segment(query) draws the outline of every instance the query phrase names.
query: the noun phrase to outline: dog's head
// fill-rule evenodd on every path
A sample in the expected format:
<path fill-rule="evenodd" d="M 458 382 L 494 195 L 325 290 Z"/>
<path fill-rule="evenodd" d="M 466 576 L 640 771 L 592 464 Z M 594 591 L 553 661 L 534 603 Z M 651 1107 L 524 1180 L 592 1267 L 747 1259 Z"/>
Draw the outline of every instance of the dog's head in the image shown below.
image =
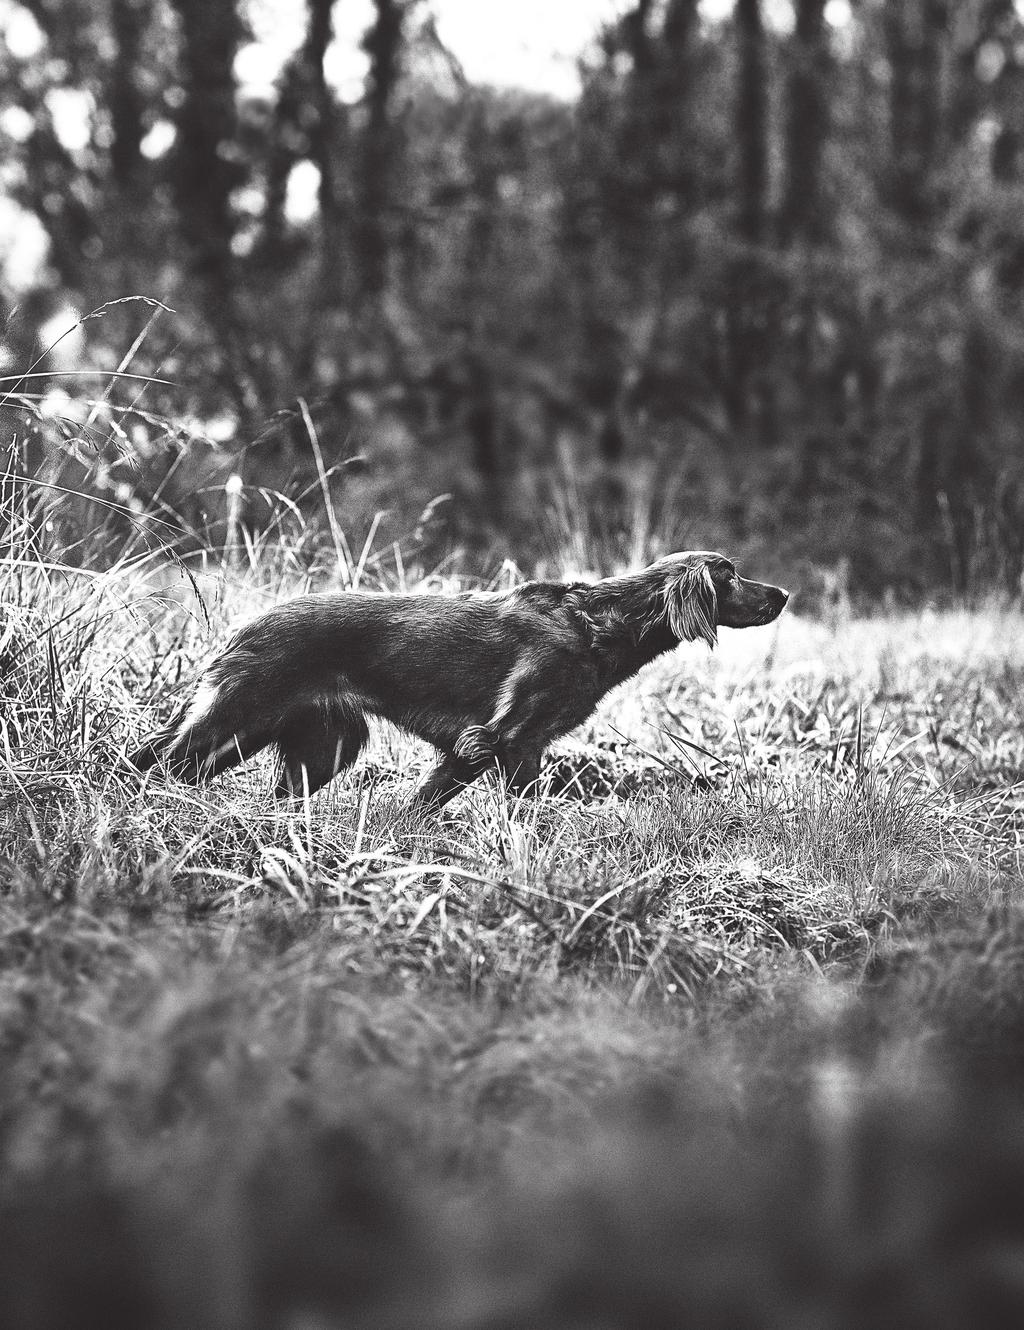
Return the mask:
<path fill-rule="evenodd" d="M 742 628 L 766 624 L 777 618 L 788 601 L 789 592 L 782 588 L 741 578 L 730 560 L 716 552 L 694 551 L 667 555 L 651 567 L 662 576 L 665 620 L 671 632 L 682 641 L 704 640 L 712 647 L 717 643 L 717 627 Z"/>

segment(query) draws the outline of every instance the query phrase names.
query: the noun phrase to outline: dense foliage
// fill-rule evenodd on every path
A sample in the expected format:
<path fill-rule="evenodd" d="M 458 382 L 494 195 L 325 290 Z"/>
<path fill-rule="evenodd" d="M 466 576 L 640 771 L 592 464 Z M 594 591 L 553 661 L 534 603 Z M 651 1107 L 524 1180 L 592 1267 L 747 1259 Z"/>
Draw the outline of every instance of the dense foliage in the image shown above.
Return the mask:
<path fill-rule="evenodd" d="M 614 539 L 639 505 L 670 541 L 689 537 L 747 552 L 771 547 L 872 590 L 1020 588 L 1024 535 L 1018 422 L 1022 406 L 1024 25 L 1012 0 L 795 1 L 791 9 L 740 0 L 726 22 L 709 22 L 697 0 L 638 0 L 584 52 L 577 102 L 471 85 L 439 37 L 426 0 L 375 0 L 360 95 L 341 96 L 331 0 L 307 0 L 293 33 L 251 0 L 5 0 L 0 58 L 0 177 L 12 226 L 45 242 L 45 264 L 33 271 L 6 245 L 5 444 L 14 438 L 23 470 L 105 497 L 167 506 L 183 532 L 224 518 L 219 485 L 233 469 L 243 474 L 252 525 L 261 524 L 260 485 L 294 494 L 329 485 L 347 527 L 386 506 L 405 516 L 446 491 L 445 539 L 494 541 L 536 556 L 554 475 L 566 476 Z M 75 335 L 75 368 L 129 370 L 167 383 L 124 379 L 85 406 L 81 379 L 59 379 L 69 341 L 43 356 L 46 331 L 102 307 Z M 288 49 L 272 81 L 251 72 L 268 43 Z M 109 302 L 141 293 L 176 311 Z"/>

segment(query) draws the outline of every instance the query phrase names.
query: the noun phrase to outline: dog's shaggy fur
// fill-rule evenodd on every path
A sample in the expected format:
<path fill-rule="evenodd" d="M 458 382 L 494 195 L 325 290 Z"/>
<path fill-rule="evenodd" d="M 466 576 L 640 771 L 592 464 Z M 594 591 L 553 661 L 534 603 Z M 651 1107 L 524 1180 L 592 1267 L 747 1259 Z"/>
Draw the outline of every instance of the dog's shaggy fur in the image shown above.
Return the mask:
<path fill-rule="evenodd" d="M 709 551 L 671 554 L 638 573 L 587 583 L 529 582 L 508 593 L 470 593 L 454 596 L 341 593 L 303 596 L 274 608 L 243 627 L 203 674 L 192 697 L 164 728 L 149 737 L 130 760 L 142 772 L 162 759 L 173 773 L 192 783 L 216 775 L 273 743 L 280 754 L 277 794 L 293 798 L 317 790 L 354 762 L 368 737 L 366 716 L 377 715 L 432 743 L 443 756 L 415 797 L 419 804 L 438 807 L 492 766 L 499 768 L 512 791 L 523 792 L 537 779 L 543 748 L 587 719 L 603 696 L 659 655 L 685 641 L 701 639 L 714 647 L 718 626 L 744 628 L 775 620 L 789 597 L 784 589 L 739 578 L 728 559 Z"/>

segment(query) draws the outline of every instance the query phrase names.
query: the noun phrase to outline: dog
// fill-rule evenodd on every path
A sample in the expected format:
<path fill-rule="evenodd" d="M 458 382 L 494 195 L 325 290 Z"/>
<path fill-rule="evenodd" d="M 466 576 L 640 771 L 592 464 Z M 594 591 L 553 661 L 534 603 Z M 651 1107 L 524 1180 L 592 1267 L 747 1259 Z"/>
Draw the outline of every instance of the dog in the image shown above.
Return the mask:
<path fill-rule="evenodd" d="M 243 626 L 201 676 L 193 694 L 164 728 L 149 736 L 128 760 L 143 773 L 162 760 L 170 772 L 192 784 L 213 777 L 272 744 L 278 749 L 277 796 L 307 797 L 353 764 L 368 738 L 367 716 L 381 717 L 436 746 L 441 758 L 413 798 L 419 807 L 438 808 L 492 767 L 498 769 L 512 793 L 523 794 L 536 784 L 544 747 L 585 721 L 608 691 L 681 642 L 702 640 L 714 648 L 719 627 L 747 628 L 776 620 L 790 597 L 786 589 L 740 578 L 732 562 L 716 552 L 670 553 L 640 572 L 591 582 L 530 581 L 508 592 L 469 592 L 450 597 L 426 594 L 312 593 L 281 604 Z"/>

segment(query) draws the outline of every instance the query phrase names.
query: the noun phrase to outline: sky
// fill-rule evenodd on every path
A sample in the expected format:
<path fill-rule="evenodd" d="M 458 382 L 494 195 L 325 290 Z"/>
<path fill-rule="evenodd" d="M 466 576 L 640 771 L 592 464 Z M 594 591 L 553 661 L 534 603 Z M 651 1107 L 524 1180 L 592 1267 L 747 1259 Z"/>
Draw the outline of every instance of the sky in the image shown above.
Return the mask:
<path fill-rule="evenodd" d="M 422 0 L 413 13 L 420 18 L 433 15 L 440 38 L 462 64 L 469 81 L 545 92 L 569 100 L 580 90 L 576 63 L 603 24 L 626 11 L 636 0 Z M 301 40 L 306 19 L 306 0 L 248 0 L 247 7 L 254 38 L 239 51 L 235 70 L 241 84 L 249 89 L 272 86 L 284 62 Z M 328 52 L 328 76 L 345 100 L 356 101 L 362 92 L 367 63 L 359 43 L 373 19 L 373 0 L 343 0 L 333 10 L 334 39 Z M 0 37 L 16 57 L 30 59 L 43 47 L 44 37 L 28 8 L 17 0 L 0 0 Z M 81 107 L 69 107 L 55 110 L 59 136 L 88 133 Z M 780 31 L 792 26 L 791 0 L 765 0 L 766 19 Z M 711 23 L 729 15 L 735 0 L 699 0 L 703 18 Z M 849 17 L 849 0 L 829 0 L 825 16 L 838 28 Z"/>
<path fill-rule="evenodd" d="M 417 17 L 433 14 L 440 38 L 461 63 L 470 81 L 534 88 L 569 100 L 579 88 L 574 63 L 602 23 L 628 8 L 628 0 L 425 0 L 416 10 Z M 282 57 L 299 41 L 305 19 L 305 0 L 249 0 L 256 41 L 240 55 L 240 77 L 256 82 L 272 82 Z M 334 42 L 327 58 L 328 76 L 346 100 L 356 100 L 361 94 L 367 61 L 358 46 L 373 17 L 372 0 L 342 0 L 334 8 Z M 720 7 L 732 0 L 711 0 Z"/>
<path fill-rule="evenodd" d="M 432 14 L 440 39 L 458 60 L 470 82 L 525 88 L 570 101 L 579 91 L 577 63 L 603 25 L 631 7 L 635 0 L 421 0 L 414 13 L 420 20 Z M 307 0 L 247 0 L 253 39 L 238 51 L 235 73 L 245 92 L 271 91 L 284 62 L 303 38 Z M 344 101 L 356 101 L 363 94 L 367 63 L 359 44 L 373 18 L 373 0 L 339 0 L 334 9 L 334 38 L 326 58 L 328 78 Z M 44 259 L 46 240 L 39 225 L 0 196 L 0 266 L 15 285 L 19 273 L 27 285 Z M 48 102 L 57 135 L 71 153 L 84 149 L 89 140 L 91 105 L 87 92 L 70 89 L 50 92 Z M 44 37 L 28 9 L 17 0 L 0 0 L 0 38 L 15 56 L 29 61 L 43 48 Z M 312 163 L 300 163 L 290 184 L 287 213 L 299 223 L 315 208 L 317 181 Z M 173 143 L 174 130 L 169 121 L 158 121 L 142 146 L 149 156 L 160 157 Z M 764 0 L 767 22 L 783 31 L 792 25 L 792 0 Z M 31 132 L 31 118 L 13 106 L 0 112 L 4 130 L 15 137 Z M 699 0 L 703 19 L 713 23 L 731 13 L 735 0 Z M 849 0 L 829 0 L 825 15 L 836 28 L 849 18 Z"/>
<path fill-rule="evenodd" d="M 434 14 L 439 36 L 463 66 L 469 81 L 527 88 L 569 100 L 577 94 L 579 85 L 576 63 L 603 24 L 628 10 L 636 0 L 424 0 L 416 12 Z M 241 54 L 242 72 L 271 82 L 282 55 L 300 39 L 306 0 L 250 0 L 257 40 L 250 52 Z M 373 18 L 372 0 L 343 0 L 334 8 L 335 43 L 329 59 L 331 81 L 352 101 L 360 95 L 366 63 L 358 44 Z M 765 0 L 768 21 L 783 29 L 793 21 L 790 0 Z M 732 11 L 735 0 L 701 0 L 701 12 L 708 21 L 720 20 Z M 837 11 L 848 11 L 848 0 L 832 0 L 829 7 Z"/>
<path fill-rule="evenodd" d="M 570 99 L 580 90 L 575 63 L 602 24 L 634 7 L 635 0 L 428 0 L 437 19 L 438 33 L 462 63 L 471 81 L 532 88 Z M 764 0 L 766 21 L 784 31 L 792 26 L 792 0 Z M 701 15 L 711 23 L 731 14 L 736 0 L 700 0 Z M 849 0 L 829 0 L 829 21 L 838 25 L 849 12 Z M 370 0 L 347 0 L 339 9 L 371 9 Z"/>

